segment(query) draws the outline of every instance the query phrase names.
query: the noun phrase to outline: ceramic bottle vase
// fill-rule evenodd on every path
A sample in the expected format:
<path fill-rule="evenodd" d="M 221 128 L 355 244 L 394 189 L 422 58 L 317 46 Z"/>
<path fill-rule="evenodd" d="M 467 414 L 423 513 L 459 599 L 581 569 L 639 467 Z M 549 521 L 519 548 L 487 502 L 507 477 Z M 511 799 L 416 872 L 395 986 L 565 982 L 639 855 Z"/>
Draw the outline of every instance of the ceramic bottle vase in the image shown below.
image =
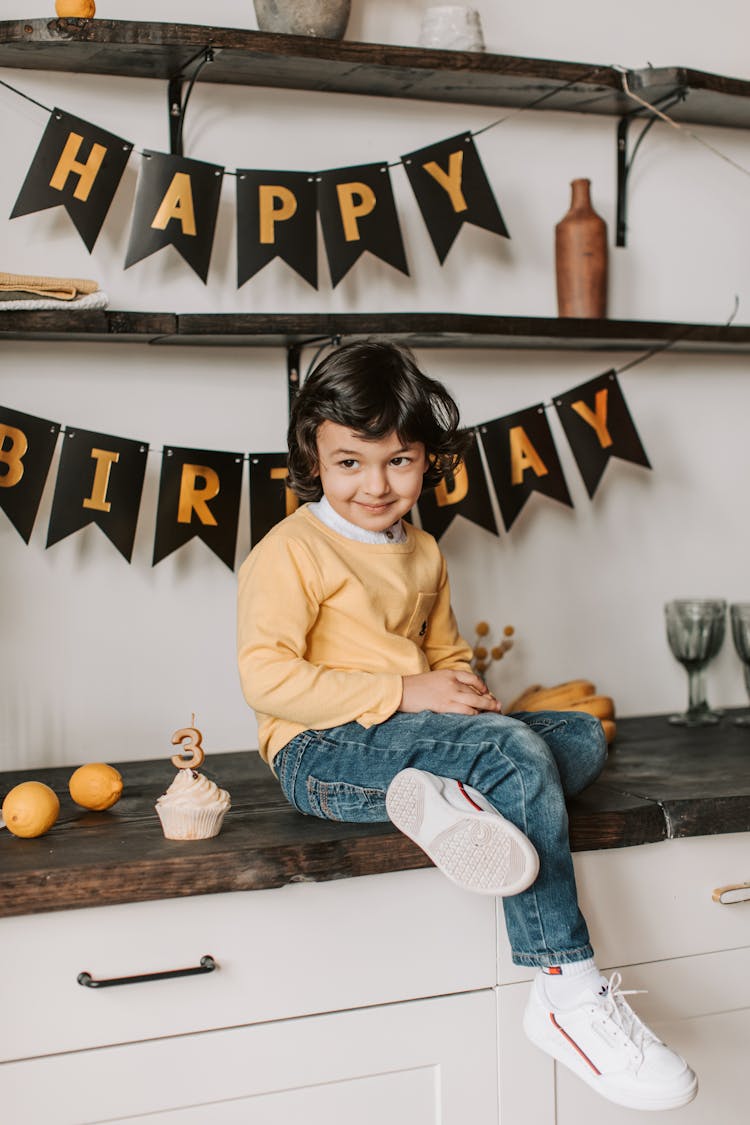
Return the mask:
<path fill-rule="evenodd" d="M 253 0 L 259 30 L 268 32 L 340 39 L 344 37 L 350 13 L 350 0 Z"/>
<path fill-rule="evenodd" d="M 607 263 L 608 259 L 606 222 L 593 210 L 590 197 L 590 179 L 576 179 L 571 184 L 572 194 L 570 210 L 555 227 L 556 277 L 557 283 L 558 313 L 559 317 L 602 318 L 606 316 L 607 290 Z"/>

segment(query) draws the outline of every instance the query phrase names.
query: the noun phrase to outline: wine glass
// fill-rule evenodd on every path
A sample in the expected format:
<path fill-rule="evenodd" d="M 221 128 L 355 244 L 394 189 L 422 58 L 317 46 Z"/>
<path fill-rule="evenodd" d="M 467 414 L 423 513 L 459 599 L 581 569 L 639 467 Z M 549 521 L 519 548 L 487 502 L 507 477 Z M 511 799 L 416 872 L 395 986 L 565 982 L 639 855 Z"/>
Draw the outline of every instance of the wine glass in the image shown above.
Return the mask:
<path fill-rule="evenodd" d="M 743 671 L 746 689 L 750 697 L 750 603 L 733 603 L 730 608 L 730 614 L 733 640 L 736 651 L 743 664 Z M 750 727 L 750 716 L 739 716 L 733 720 L 736 726 Z"/>
<path fill-rule="evenodd" d="M 720 650 L 725 635 L 726 601 L 719 599 L 675 599 L 665 605 L 667 636 L 670 649 L 677 660 L 686 668 L 688 675 L 689 702 L 686 713 L 669 716 L 669 721 L 676 725 L 695 726 L 719 723 L 720 715 L 710 709 L 706 700 L 703 670 Z"/>

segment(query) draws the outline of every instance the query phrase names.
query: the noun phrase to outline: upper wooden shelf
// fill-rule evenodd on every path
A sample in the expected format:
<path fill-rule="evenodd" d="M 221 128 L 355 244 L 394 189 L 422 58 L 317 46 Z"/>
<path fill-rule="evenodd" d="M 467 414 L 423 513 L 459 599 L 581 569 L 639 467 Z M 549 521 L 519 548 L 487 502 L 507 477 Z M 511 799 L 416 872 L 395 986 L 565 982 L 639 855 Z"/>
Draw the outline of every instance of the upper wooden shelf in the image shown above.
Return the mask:
<path fill-rule="evenodd" d="M 200 82 L 300 89 L 504 107 L 525 106 L 546 94 L 554 94 L 542 103 L 544 109 L 621 116 L 638 108 L 623 92 L 621 72 L 611 66 L 526 58 L 480 52 L 461 52 L 270 34 L 241 29 L 165 23 L 64 19 L 31 19 L 0 22 L 0 67 L 166 79 L 178 77 L 203 48 L 213 47 L 214 61 L 201 70 Z M 636 69 L 627 73 L 630 89 L 652 102 L 677 91 L 683 91 L 684 99 L 669 112 L 676 120 L 750 128 L 750 82 L 678 67 Z"/>
<path fill-rule="evenodd" d="M 671 350 L 686 352 L 729 352 L 750 353 L 750 327 L 660 322 L 477 315 L 431 312 L 407 313 L 180 314 L 155 312 L 46 310 L 38 311 L 0 312 L 0 339 L 52 341 L 130 342 L 165 345 L 183 345 L 277 347 L 336 337 L 349 339 L 368 336 L 387 336 L 417 348 L 458 348 L 638 351 L 665 345 L 676 339 Z"/>

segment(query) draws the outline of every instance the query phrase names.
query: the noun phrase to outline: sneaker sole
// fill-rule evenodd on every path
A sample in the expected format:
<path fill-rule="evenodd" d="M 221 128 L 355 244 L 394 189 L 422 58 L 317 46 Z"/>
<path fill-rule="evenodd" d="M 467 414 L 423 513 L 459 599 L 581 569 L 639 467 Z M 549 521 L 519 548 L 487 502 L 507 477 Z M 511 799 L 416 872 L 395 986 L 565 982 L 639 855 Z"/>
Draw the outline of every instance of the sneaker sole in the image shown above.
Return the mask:
<path fill-rule="evenodd" d="M 570 1054 L 578 1049 L 569 1045 L 563 1035 L 557 1036 L 537 1034 L 524 1018 L 524 1032 L 531 1043 L 564 1066 L 601 1096 L 613 1103 L 628 1108 L 647 1111 L 657 1111 L 679 1108 L 689 1103 L 695 1098 L 698 1088 L 697 1076 L 693 1074 L 690 1084 L 670 1094 L 653 1095 L 632 1093 L 611 1087 L 605 1075 L 597 1073 L 576 1054 Z"/>
<path fill-rule="evenodd" d="M 538 872 L 539 861 L 535 850 L 523 833 L 498 814 L 477 811 L 466 815 L 446 804 L 445 813 L 446 827 L 427 841 L 421 838 L 426 803 L 433 799 L 444 800 L 430 787 L 420 770 L 405 769 L 390 784 L 386 797 L 386 808 L 392 822 L 418 845 L 450 880 L 464 889 L 479 893 L 505 897 L 521 892 L 532 884 Z"/>

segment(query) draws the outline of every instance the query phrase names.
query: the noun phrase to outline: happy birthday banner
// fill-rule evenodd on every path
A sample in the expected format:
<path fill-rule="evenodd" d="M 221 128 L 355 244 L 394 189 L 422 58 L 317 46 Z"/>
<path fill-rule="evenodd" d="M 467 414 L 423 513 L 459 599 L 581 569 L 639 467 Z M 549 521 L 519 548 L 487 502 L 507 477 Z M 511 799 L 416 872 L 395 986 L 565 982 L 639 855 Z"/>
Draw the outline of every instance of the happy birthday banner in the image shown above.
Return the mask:
<path fill-rule="evenodd" d="M 278 256 L 312 286 L 318 288 L 317 218 L 319 214 L 332 285 L 336 286 L 366 250 L 405 274 L 409 273 L 387 161 L 317 172 L 236 170 L 238 288 Z M 14 218 L 59 206 L 64 207 L 91 253 L 132 152 L 133 144 L 91 123 L 54 108 L 10 216 Z M 203 281 L 207 280 L 225 167 L 145 149 L 142 157 L 124 269 L 171 244 Z M 441 265 L 465 222 L 505 236 L 509 235 L 470 133 L 464 133 L 400 157 Z"/>
<path fill-rule="evenodd" d="M 248 460 L 251 546 L 297 507 L 297 497 L 286 487 L 286 453 L 249 454 L 165 446 L 162 452 L 152 566 L 197 536 L 233 570 L 240 513 L 243 462 Z M 417 506 L 422 527 L 439 539 L 458 514 L 498 536 L 490 486 L 491 482 L 506 532 L 510 530 L 531 494 L 537 492 L 569 507 L 573 507 L 543 403 L 473 427 L 470 448 L 455 472 L 420 497 Z M 56 477 L 46 543 L 48 548 L 91 523 L 96 524 L 127 561 L 131 561 L 149 450 L 148 443 L 66 426 Z M 612 369 L 552 399 L 590 498 L 594 495 L 611 456 L 651 469 L 615 373 Z M 0 507 L 28 545 L 61 429 L 61 424 L 0 406 Z"/>

